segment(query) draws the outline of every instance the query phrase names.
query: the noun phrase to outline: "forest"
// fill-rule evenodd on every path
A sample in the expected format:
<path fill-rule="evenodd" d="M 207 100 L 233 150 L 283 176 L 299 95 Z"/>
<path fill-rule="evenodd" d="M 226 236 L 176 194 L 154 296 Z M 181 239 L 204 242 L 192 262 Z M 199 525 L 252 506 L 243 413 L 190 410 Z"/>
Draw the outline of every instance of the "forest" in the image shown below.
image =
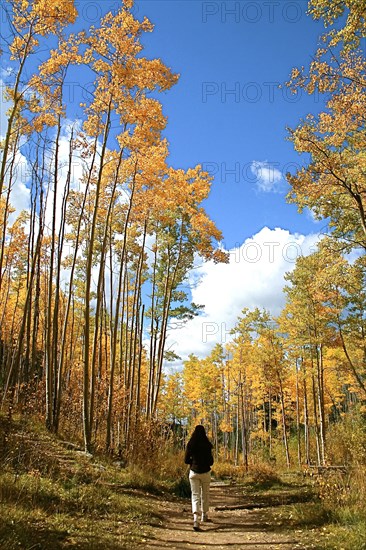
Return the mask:
<path fill-rule="evenodd" d="M 245 475 L 258 462 L 275 471 L 353 468 L 352 478 L 336 486 L 340 505 L 347 505 L 355 516 L 365 512 L 366 432 L 366 148 L 365 115 L 366 111 L 365 0 L 309 0 L 309 15 L 325 24 L 323 41 L 308 67 L 294 68 L 286 85 L 294 93 L 320 94 L 326 98 L 324 111 L 308 115 L 287 133 L 293 147 L 306 160 L 296 172 L 286 175 L 290 190 L 286 199 L 326 223 L 326 229 L 314 253 L 298 257 L 283 289 L 285 306 L 277 318 L 264 309 L 243 306 L 228 343 L 218 343 L 206 358 L 191 355 L 176 372 L 164 368 L 180 354 L 166 347 L 171 320 L 186 321 L 202 314 L 202 306 L 191 302 L 186 280 L 197 259 L 227 264 L 230 255 L 221 247 L 222 233 L 203 207 L 214 178 L 199 165 L 182 170 L 169 166 L 169 144 L 163 136 L 167 122 L 160 97 L 180 79 L 161 60 L 145 57 L 140 37 L 154 30 L 148 19 L 134 17 L 132 0 L 124 0 L 118 9 L 103 16 L 97 25 L 81 28 L 74 0 L 8 0 L 3 6 L 2 58 L 7 127 L 1 128 L 0 221 L 0 401 L 2 418 L 38 418 L 48 432 L 81 446 L 86 453 L 116 457 L 124 464 L 144 464 L 147 455 L 158 463 L 162 451 L 179 458 L 194 425 L 204 423 L 212 440 L 218 472 L 240 470 Z M 73 101 L 70 107 L 70 80 L 75 81 L 80 70 L 89 76 L 88 88 L 72 87 Z M 20 189 L 29 199 L 22 211 L 13 206 Z M 334 485 L 330 484 L 328 497 L 334 498 Z"/>

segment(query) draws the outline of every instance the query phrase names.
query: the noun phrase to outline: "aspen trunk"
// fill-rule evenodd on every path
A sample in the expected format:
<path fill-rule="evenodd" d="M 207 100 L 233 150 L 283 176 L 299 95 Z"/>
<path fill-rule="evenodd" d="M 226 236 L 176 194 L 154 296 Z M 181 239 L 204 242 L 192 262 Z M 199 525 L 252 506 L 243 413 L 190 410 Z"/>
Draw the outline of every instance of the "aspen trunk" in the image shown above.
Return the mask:
<path fill-rule="evenodd" d="M 301 364 L 304 365 L 303 370 L 303 382 L 304 404 L 304 443 L 305 463 L 309 466 L 311 458 L 310 455 L 310 436 L 309 421 L 308 400 L 307 377 L 306 367 L 303 357 L 302 359 Z"/>
<path fill-rule="evenodd" d="M 21 85 L 21 79 L 28 53 L 29 47 L 33 38 L 33 32 L 29 32 L 27 35 L 26 41 L 22 58 L 20 61 L 19 67 L 15 81 L 13 93 L 14 101 L 8 120 L 8 124 L 2 151 L 2 160 L 0 168 L 0 196 L 2 195 L 5 178 L 7 161 L 11 145 L 10 139 L 14 130 L 13 125 L 19 110 L 19 104 L 23 96 L 23 93 L 19 93 L 19 89 Z"/>
<path fill-rule="evenodd" d="M 319 418 L 319 424 L 320 448 L 321 464 L 324 465 L 325 461 L 325 446 L 326 442 L 325 425 L 324 397 L 324 376 L 323 367 L 322 346 L 317 347 L 317 368 L 318 396 Z"/>
<path fill-rule="evenodd" d="M 107 140 L 109 132 L 112 99 L 110 97 L 110 102 L 108 108 L 100 157 L 100 164 L 96 187 L 92 219 L 90 231 L 87 255 L 86 264 L 85 282 L 84 311 L 84 357 L 83 380 L 83 415 L 84 443 L 85 451 L 89 453 L 92 449 L 92 426 L 93 418 L 91 414 L 93 411 L 93 403 L 91 399 L 94 394 L 94 371 L 90 371 L 90 310 L 91 288 L 92 270 L 94 253 L 95 237 L 101 185 L 104 159 L 107 146 Z"/>
<path fill-rule="evenodd" d="M 321 459 L 320 446 L 319 424 L 318 421 L 317 399 L 316 392 L 316 387 L 314 374 L 312 374 L 312 395 L 313 399 L 314 417 L 315 432 L 316 442 L 317 460 L 317 464 L 319 467 L 322 463 Z"/>
<path fill-rule="evenodd" d="M 242 439 L 243 459 L 243 463 L 245 466 L 245 470 L 248 471 L 248 444 L 247 421 L 247 417 L 246 402 L 244 392 L 244 387 L 245 381 L 240 383 L 241 407 L 241 413 L 242 433 L 241 431 Z M 240 381 L 240 376 L 239 379 Z"/>
<path fill-rule="evenodd" d="M 297 442 L 298 460 L 298 464 L 301 468 L 302 459 L 301 454 L 301 445 L 300 422 L 300 408 L 299 385 L 299 371 L 297 363 L 297 359 L 296 362 L 296 366 L 295 364 L 296 372 L 296 418 L 297 438 Z"/>
<path fill-rule="evenodd" d="M 60 293 L 61 266 L 65 234 L 66 216 L 67 206 L 70 188 L 72 165 L 73 130 L 70 137 L 69 148 L 68 171 L 66 179 L 66 183 L 62 201 L 60 227 L 58 237 L 57 258 L 55 284 L 55 292 L 54 309 L 52 319 L 53 326 L 52 331 L 52 341 L 54 373 L 53 386 L 52 423 L 52 429 L 56 434 L 59 428 L 62 388 L 62 363 L 60 360 L 58 348 L 59 344 L 59 315 L 61 298 Z"/>
<path fill-rule="evenodd" d="M 272 395 L 271 388 L 270 385 L 268 391 L 269 411 L 269 457 L 272 458 Z"/>
<path fill-rule="evenodd" d="M 288 469 L 290 466 L 290 459 L 288 443 L 287 430 L 287 426 L 285 414 L 285 406 L 284 399 L 283 386 L 281 377 L 279 373 L 277 373 L 280 389 L 280 393 L 281 413 L 283 433 L 283 439 L 285 450 L 286 458 L 286 462 Z"/>
<path fill-rule="evenodd" d="M 112 307 L 112 296 L 111 299 L 111 361 L 109 382 L 108 391 L 107 419 L 106 432 L 106 450 L 110 451 L 114 393 L 114 382 L 117 359 L 117 342 L 118 334 L 120 334 L 120 344 L 119 348 L 120 360 L 120 375 L 121 375 L 123 356 L 123 345 L 124 341 L 123 330 L 123 326 L 125 307 L 128 313 L 128 303 L 126 308 L 126 303 L 128 296 L 126 291 L 127 277 L 127 268 L 125 264 L 128 228 L 129 225 L 135 190 L 135 180 L 137 169 L 137 163 L 136 161 L 133 176 L 131 194 L 123 230 L 123 240 L 119 273 L 115 311 L 113 322 Z M 119 170 L 122 159 L 122 154 L 119 160 L 115 184 L 117 183 Z M 126 388 L 126 371 L 123 378 L 124 384 Z M 125 349 L 127 348 L 127 336 L 126 334 Z M 120 315 L 121 300 L 122 302 L 122 310 Z M 118 330 L 121 319 L 121 324 L 120 331 Z M 125 370 L 126 368 L 126 360 L 125 362 Z"/>

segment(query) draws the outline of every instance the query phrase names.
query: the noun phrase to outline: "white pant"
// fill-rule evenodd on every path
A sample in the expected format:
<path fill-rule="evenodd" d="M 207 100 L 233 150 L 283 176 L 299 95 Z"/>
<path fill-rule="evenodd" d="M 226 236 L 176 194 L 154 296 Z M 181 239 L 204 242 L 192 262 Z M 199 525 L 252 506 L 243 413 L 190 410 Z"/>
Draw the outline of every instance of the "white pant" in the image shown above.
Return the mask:
<path fill-rule="evenodd" d="M 201 513 L 207 513 L 209 509 L 209 489 L 210 485 L 211 477 L 210 471 L 205 473 L 196 473 L 191 470 L 190 469 L 189 478 L 191 488 L 192 508 L 193 514 L 201 515 Z"/>

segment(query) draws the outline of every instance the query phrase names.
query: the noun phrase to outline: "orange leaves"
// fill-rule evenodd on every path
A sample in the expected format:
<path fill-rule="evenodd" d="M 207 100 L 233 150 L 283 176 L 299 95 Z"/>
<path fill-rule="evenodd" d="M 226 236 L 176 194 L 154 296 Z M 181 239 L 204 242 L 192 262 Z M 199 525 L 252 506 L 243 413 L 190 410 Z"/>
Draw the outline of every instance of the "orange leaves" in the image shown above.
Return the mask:
<path fill-rule="evenodd" d="M 172 74 L 170 69 L 166 67 L 160 59 L 149 60 L 144 58 L 137 58 L 134 68 L 143 86 L 151 90 L 155 87 L 159 87 L 161 91 L 165 91 L 171 88 L 179 79 L 179 75 L 175 74 Z"/>
<path fill-rule="evenodd" d="M 308 153 L 311 160 L 294 175 L 289 175 L 288 180 L 292 186 L 289 199 L 298 203 L 301 209 L 306 206 L 312 209 L 319 218 L 330 217 L 330 224 L 334 229 L 334 236 L 350 241 L 361 243 L 366 243 L 365 193 L 366 181 L 364 173 L 366 140 L 365 135 L 366 83 L 366 61 L 362 55 L 354 53 L 344 53 L 339 61 L 334 58 L 327 62 L 316 60 L 311 66 L 308 78 L 299 79 L 298 85 L 304 87 L 311 93 L 316 87 L 322 92 L 332 92 L 325 109 L 317 117 L 310 115 L 290 134 L 296 151 Z"/>
<path fill-rule="evenodd" d="M 48 34 L 55 27 L 62 25 L 66 25 L 74 22 L 77 16 L 77 12 L 73 0 L 34 0 L 32 12 L 38 17 L 37 28 L 37 32 L 42 35 Z"/>
<path fill-rule="evenodd" d="M 215 249 L 212 255 L 212 260 L 213 260 L 215 264 L 220 263 L 229 263 L 230 259 L 229 257 L 229 253 L 224 251 L 221 249 Z"/>
<path fill-rule="evenodd" d="M 139 37 L 142 32 L 151 32 L 152 26 L 146 18 L 141 22 L 136 19 L 127 9 L 121 8 L 116 14 L 108 13 L 102 20 L 99 28 L 92 27 L 90 35 L 87 39 L 87 43 L 90 49 L 88 54 L 94 59 L 100 56 L 110 59 L 114 59 L 120 63 L 125 63 L 130 59 L 136 57 L 142 49 L 142 47 L 139 41 Z"/>
<path fill-rule="evenodd" d="M 28 28 L 32 28 L 33 33 L 41 36 L 45 36 L 51 33 L 56 33 L 63 27 L 75 21 L 77 15 L 77 11 L 72 0 L 13 0 L 12 5 L 14 13 L 14 24 L 18 31 Z"/>
<path fill-rule="evenodd" d="M 307 74 L 303 68 L 293 70 L 291 80 L 288 85 L 295 91 L 301 87 L 309 93 L 319 92 L 329 94 L 325 110 L 316 117 L 310 115 L 295 131 L 291 131 L 291 139 L 297 152 L 310 154 L 310 161 L 294 175 L 289 175 L 288 180 L 292 187 L 288 198 L 293 202 L 297 202 L 300 208 L 309 207 L 318 218 L 329 218 L 334 237 L 354 243 L 350 246 L 366 245 L 366 205 L 365 201 L 366 183 L 364 168 L 365 164 L 365 152 L 366 65 L 364 52 L 355 50 L 359 44 L 360 38 L 366 36 L 365 7 L 365 0 L 343 0 L 336 3 L 329 0 L 310 0 L 309 10 L 315 19 L 323 19 L 325 25 L 331 27 L 342 16 L 342 25 L 330 31 L 324 38 L 327 47 L 319 48 Z M 333 51 L 328 47 L 339 44 L 343 47 Z"/>
<path fill-rule="evenodd" d="M 344 0 L 337 2 L 330 0 L 310 0 L 309 7 L 309 12 L 316 19 L 323 19 L 325 27 L 328 28 L 334 25 L 335 21 L 343 16 L 345 21 L 340 28 L 330 30 L 326 37 L 332 47 L 341 42 L 346 49 L 350 49 L 359 46 L 360 38 L 366 36 L 365 4 L 365 0 Z"/>
<path fill-rule="evenodd" d="M 206 259 L 212 258 L 214 253 L 213 242 L 221 240 L 221 233 L 200 206 L 201 201 L 208 194 L 211 177 L 206 173 L 202 172 L 199 166 L 194 169 L 186 170 L 169 168 L 165 175 L 161 173 L 152 189 L 151 197 L 153 201 L 150 212 L 154 214 L 154 218 L 164 225 L 174 225 L 188 219 L 189 232 L 195 244 L 197 252 Z M 214 257 L 216 262 L 224 260 L 226 256 L 217 252 Z"/>
<path fill-rule="evenodd" d="M 20 60 L 27 57 L 38 45 L 39 43 L 37 39 L 30 35 L 30 32 L 21 36 L 16 36 L 13 41 L 9 48 L 11 55 L 11 60 Z"/>
<path fill-rule="evenodd" d="M 97 75 L 94 92 L 93 100 L 87 109 L 88 119 L 83 129 L 90 135 L 95 136 L 103 132 L 103 116 L 110 107 L 119 117 L 119 123 L 124 130 L 118 138 L 119 144 L 133 153 L 140 151 L 157 144 L 160 139 L 160 132 L 167 125 L 159 102 L 146 96 L 150 91 L 158 89 L 167 89 L 178 79 L 158 60 L 148 60 L 137 57 L 141 50 L 139 39 L 140 33 L 152 30 L 151 25 L 146 18 L 141 22 L 134 18 L 125 5 L 117 14 L 108 13 L 102 20 L 99 28 L 91 28 L 89 35 L 85 32 L 80 34 L 80 39 L 87 47 L 83 62 L 90 64 Z"/>
<path fill-rule="evenodd" d="M 49 57 L 45 62 L 43 62 L 39 68 L 39 75 L 45 82 L 49 83 L 49 79 L 47 82 L 47 77 L 54 76 L 63 71 L 71 64 L 80 64 L 82 61 L 82 56 L 79 52 L 79 45 L 78 41 L 75 41 L 72 35 L 68 40 L 59 42 L 57 50 L 51 50 Z"/>
<path fill-rule="evenodd" d="M 60 207 L 68 161 L 72 165 L 76 156 L 78 165 L 75 186 L 65 197 L 65 220 L 78 235 L 78 245 L 84 254 L 90 247 L 93 263 L 100 253 L 101 234 L 111 247 L 111 257 L 121 249 L 121 233 L 132 248 L 123 253 L 132 257 L 139 249 L 136 243 L 146 226 L 149 237 L 157 231 L 166 245 L 166 254 L 176 253 L 178 278 L 183 278 L 195 251 L 207 258 L 213 257 L 214 242 L 222 236 L 200 205 L 209 194 L 211 178 L 198 167 L 185 170 L 174 169 L 167 166 L 168 146 L 161 134 L 167 123 L 160 101 L 150 96 L 152 92 L 168 90 L 179 78 L 159 59 L 148 59 L 142 56 L 141 34 L 152 31 L 153 25 L 145 18 L 140 22 L 130 11 L 133 2 L 126 0 L 116 13 L 108 13 L 96 26 L 81 32 L 76 36 L 67 32 L 66 25 L 74 22 L 77 14 L 72 0 L 13 0 L 15 35 L 10 51 L 17 64 L 19 78 L 7 92 L 14 106 L 12 113 L 13 126 L 9 134 L 13 133 L 22 112 L 29 119 L 34 136 L 45 148 L 37 150 L 40 158 L 32 158 L 35 168 L 33 185 L 48 194 L 49 179 L 58 184 L 57 208 Z M 67 77 L 71 65 L 80 67 L 83 77 L 92 71 L 94 80 L 87 90 L 87 95 L 77 97 L 75 103 L 83 109 L 72 116 L 79 116 L 83 130 L 74 138 L 65 163 L 65 137 L 63 120 L 67 115 Z M 42 48 L 42 62 L 33 76 L 28 77 L 28 59 L 39 44 Z M 40 175 L 41 186 L 37 180 L 40 161 L 50 165 Z M 95 224 L 95 238 L 88 235 L 92 217 Z M 52 50 L 44 38 L 53 34 Z M 72 91 L 81 95 L 82 80 Z M 70 231 L 67 238 L 74 247 L 76 240 Z M 224 260 L 224 254 L 217 252 L 214 261 Z M 8 138 L 8 152 L 10 157 L 11 136 Z M 75 191 L 79 184 L 82 191 Z"/>

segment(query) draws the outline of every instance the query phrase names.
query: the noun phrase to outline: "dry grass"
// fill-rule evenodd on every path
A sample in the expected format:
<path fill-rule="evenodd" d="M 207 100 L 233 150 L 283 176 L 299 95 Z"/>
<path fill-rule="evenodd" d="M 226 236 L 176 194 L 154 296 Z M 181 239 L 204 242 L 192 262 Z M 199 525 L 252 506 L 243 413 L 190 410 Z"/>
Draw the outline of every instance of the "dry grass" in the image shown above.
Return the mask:
<path fill-rule="evenodd" d="M 95 460 L 81 452 L 67 450 L 62 442 L 51 436 L 41 427 L 32 425 L 21 420 L 10 423 L 2 418 L 0 422 L 0 458 L 1 462 L 0 485 L 0 547 L 9 550 L 24 548 L 50 549 L 55 550 L 67 548 L 85 549 L 90 548 L 107 550 L 129 548 L 142 541 L 150 525 L 160 523 L 160 518 L 153 510 L 150 491 L 156 493 L 162 490 L 157 481 L 131 470 L 123 470 L 107 461 Z"/>
<path fill-rule="evenodd" d="M 156 499 L 170 498 L 168 492 L 185 497 L 189 497 L 189 483 L 182 452 L 173 452 L 169 441 L 162 441 L 146 454 L 140 453 L 134 467 L 124 468 L 102 457 L 91 457 L 52 436 L 39 424 L 21 419 L 11 421 L 0 416 L 0 547 L 8 550 L 36 548 L 40 550 L 75 548 L 85 550 L 90 548 L 104 550 L 130 549 L 142 544 L 152 525 L 161 524 L 162 520 L 153 510 Z M 352 469 L 344 474 L 338 471 L 313 479 L 310 483 L 294 473 L 278 473 L 271 462 L 259 461 L 246 472 L 244 467 L 222 462 L 215 463 L 213 473 L 217 479 L 233 478 L 242 488 L 243 496 L 256 502 L 262 500 L 275 507 L 279 524 L 296 529 L 306 529 L 310 541 L 320 541 L 322 549 L 366 550 L 366 467 L 361 463 L 357 463 L 357 451 L 362 443 L 357 437 L 354 453 L 351 445 L 344 446 L 352 459 Z"/>

